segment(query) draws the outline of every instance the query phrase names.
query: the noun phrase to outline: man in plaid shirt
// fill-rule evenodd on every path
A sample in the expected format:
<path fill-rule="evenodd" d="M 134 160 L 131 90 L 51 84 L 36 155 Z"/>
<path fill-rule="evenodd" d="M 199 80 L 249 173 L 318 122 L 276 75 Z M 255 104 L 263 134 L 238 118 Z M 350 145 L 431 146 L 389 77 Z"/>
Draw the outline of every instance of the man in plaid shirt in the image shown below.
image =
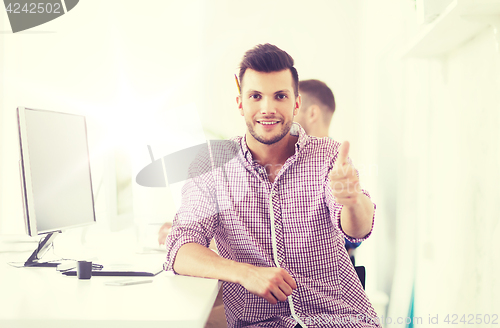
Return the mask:
<path fill-rule="evenodd" d="M 183 188 L 182 203 L 166 242 L 168 252 L 165 268 L 179 274 L 219 279 L 223 281 L 223 295 L 228 327 L 379 327 L 376 315 L 358 279 L 344 247 L 344 237 L 353 242 L 360 242 L 372 233 L 375 206 L 366 192 L 360 188 L 358 174 L 348 158 L 349 142 L 340 144 L 330 139 L 307 136 L 302 128 L 292 121 L 302 103 L 298 90 L 298 75 L 291 56 L 275 46 L 265 43 L 246 52 L 240 67 L 241 90 L 236 100 L 238 108 L 247 125 L 246 136 L 232 139 L 231 144 L 215 144 L 207 157 L 200 156 L 191 167 L 192 177 Z M 216 241 L 219 255 L 207 248 L 213 237 Z"/>

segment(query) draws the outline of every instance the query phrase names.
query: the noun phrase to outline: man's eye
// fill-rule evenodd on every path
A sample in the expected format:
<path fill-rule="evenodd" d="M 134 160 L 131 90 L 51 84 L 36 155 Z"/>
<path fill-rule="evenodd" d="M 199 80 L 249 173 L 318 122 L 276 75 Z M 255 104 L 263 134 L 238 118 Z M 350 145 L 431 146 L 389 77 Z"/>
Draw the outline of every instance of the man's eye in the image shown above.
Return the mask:
<path fill-rule="evenodd" d="M 251 94 L 250 97 L 252 99 L 259 99 L 262 97 L 258 94 Z"/>
<path fill-rule="evenodd" d="M 287 98 L 287 95 L 283 94 L 279 94 L 275 97 L 277 97 L 277 99 L 282 100 Z"/>

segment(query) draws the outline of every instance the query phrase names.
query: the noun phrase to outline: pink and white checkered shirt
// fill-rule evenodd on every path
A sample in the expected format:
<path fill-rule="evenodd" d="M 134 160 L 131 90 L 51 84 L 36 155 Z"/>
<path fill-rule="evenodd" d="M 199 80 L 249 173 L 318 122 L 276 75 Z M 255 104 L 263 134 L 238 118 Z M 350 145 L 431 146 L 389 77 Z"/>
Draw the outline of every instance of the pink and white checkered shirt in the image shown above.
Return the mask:
<path fill-rule="evenodd" d="M 298 124 L 294 124 L 290 133 L 300 135 L 295 147 L 295 154 L 287 160 L 273 182 L 269 181 L 264 167 L 254 161 L 243 137 L 234 138 L 235 152 L 220 163 L 214 163 L 214 153 L 227 155 L 230 150 L 211 147 L 211 159 L 199 161 L 192 166 L 205 174 L 199 174 L 187 182 L 183 189 L 182 204 L 175 218 L 172 230 L 166 242 L 169 252 L 164 266 L 166 270 L 173 270 L 173 263 L 178 250 L 184 244 L 194 242 L 208 247 L 214 237 L 220 256 L 231 260 L 267 267 L 278 266 L 285 269 L 295 280 L 298 287 L 286 301 L 272 305 L 264 299 L 252 294 L 239 284 L 223 282 L 223 296 L 228 327 L 295 327 L 298 323 L 303 327 L 378 327 L 376 314 L 364 291 L 344 246 L 344 237 L 353 242 L 359 242 L 367 238 L 371 233 L 361 239 L 351 238 L 344 233 L 340 224 L 341 205 L 335 202 L 328 183 L 328 173 L 334 164 L 340 144 L 328 138 L 309 137 Z"/>

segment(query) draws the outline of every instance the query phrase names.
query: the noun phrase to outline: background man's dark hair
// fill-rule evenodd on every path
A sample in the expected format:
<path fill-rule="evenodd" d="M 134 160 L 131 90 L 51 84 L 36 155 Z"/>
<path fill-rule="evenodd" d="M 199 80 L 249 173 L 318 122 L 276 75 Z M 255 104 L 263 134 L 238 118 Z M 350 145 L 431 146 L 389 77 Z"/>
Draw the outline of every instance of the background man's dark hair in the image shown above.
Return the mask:
<path fill-rule="evenodd" d="M 295 98 L 298 96 L 298 75 L 297 70 L 293 67 L 294 63 L 293 59 L 289 54 L 275 46 L 268 43 L 264 44 L 260 44 L 249 50 L 245 53 L 240 65 L 239 80 L 242 88 L 243 78 L 244 74 L 247 68 L 249 68 L 259 72 L 278 72 L 286 69 L 290 69 L 292 75 Z"/>
<path fill-rule="evenodd" d="M 329 87 L 323 82 L 315 79 L 311 79 L 309 80 L 304 80 L 299 82 L 299 87 L 300 93 L 304 95 L 302 107 L 306 108 L 312 104 L 319 104 L 326 109 L 326 114 L 333 115 L 335 108 L 335 101 L 333 93 Z"/>

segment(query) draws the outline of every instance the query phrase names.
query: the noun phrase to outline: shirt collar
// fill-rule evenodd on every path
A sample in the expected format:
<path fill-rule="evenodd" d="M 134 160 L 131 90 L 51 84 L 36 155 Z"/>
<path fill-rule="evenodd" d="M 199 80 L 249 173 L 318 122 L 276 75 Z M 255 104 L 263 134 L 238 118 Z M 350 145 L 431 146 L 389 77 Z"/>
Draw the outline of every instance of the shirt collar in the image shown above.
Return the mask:
<path fill-rule="evenodd" d="M 301 127 L 299 123 L 293 122 L 293 124 L 290 131 L 290 134 L 297 136 L 298 135 L 299 137 L 297 142 L 295 146 L 296 150 L 296 154 L 298 154 L 301 149 L 303 149 L 309 140 L 309 136 L 306 134 L 305 130 Z"/>
<path fill-rule="evenodd" d="M 309 137 L 306 133 L 304 129 L 297 122 L 293 122 L 289 133 L 294 136 L 298 136 L 299 137 L 295 145 L 295 156 L 304 148 L 308 141 Z M 253 166 L 256 164 L 253 161 L 252 155 L 248 148 L 246 141 L 246 133 L 240 140 L 241 154 L 247 162 Z"/>

